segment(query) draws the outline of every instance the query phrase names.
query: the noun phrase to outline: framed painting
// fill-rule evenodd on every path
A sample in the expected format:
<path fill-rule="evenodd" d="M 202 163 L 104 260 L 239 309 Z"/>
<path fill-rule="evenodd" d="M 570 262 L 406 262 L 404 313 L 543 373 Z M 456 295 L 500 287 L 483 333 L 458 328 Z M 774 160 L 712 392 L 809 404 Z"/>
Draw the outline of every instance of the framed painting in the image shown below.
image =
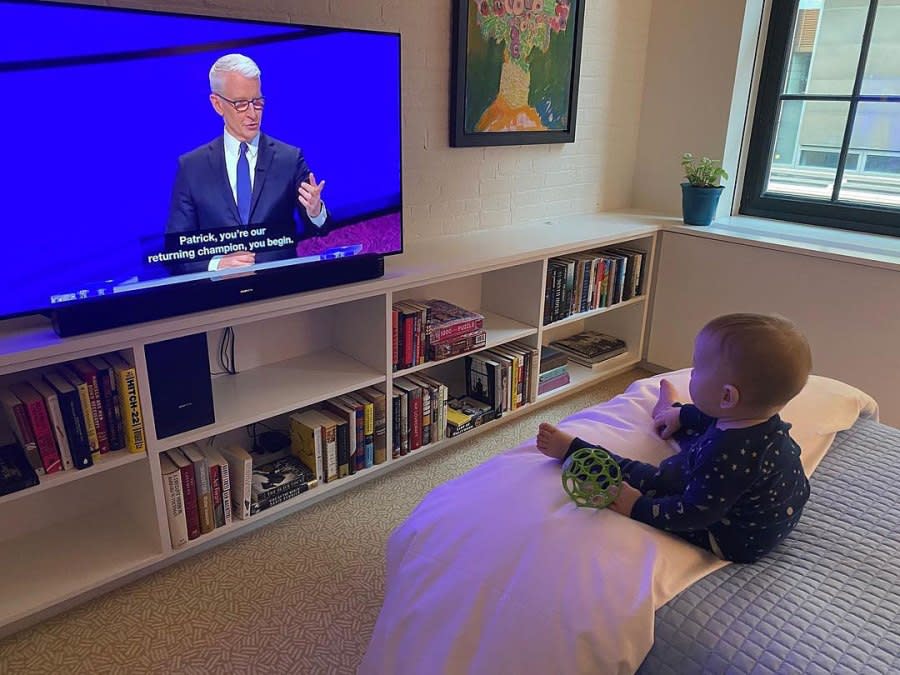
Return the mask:
<path fill-rule="evenodd" d="M 585 0 L 455 0 L 450 120 L 451 124 L 450 145 L 454 147 L 574 142 Z"/>

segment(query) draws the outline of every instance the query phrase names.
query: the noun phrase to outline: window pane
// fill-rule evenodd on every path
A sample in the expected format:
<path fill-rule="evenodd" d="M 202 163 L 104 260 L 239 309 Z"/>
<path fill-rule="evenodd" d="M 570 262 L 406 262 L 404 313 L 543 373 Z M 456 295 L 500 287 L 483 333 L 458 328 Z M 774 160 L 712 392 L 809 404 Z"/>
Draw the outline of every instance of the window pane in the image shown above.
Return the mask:
<path fill-rule="evenodd" d="M 851 94 L 857 70 L 862 39 L 870 0 L 800 0 L 791 47 L 790 63 L 785 78 L 785 93 L 802 93 L 847 95 Z"/>
<path fill-rule="evenodd" d="M 900 103 L 879 102 L 875 103 L 860 103 L 856 113 L 850 147 L 854 150 L 865 149 L 867 155 L 863 172 L 848 172 L 844 174 L 839 195 L 839 200 L 900 207 L 900 124 Z"/>
<path fill-rule="evenodd" d="M 861 92 L 865 95 L 900 95 L 900 40 L 896 37 L 900 35 L 900 0 L 879 0 Z"/>
<path fill-rule="evenodd" d="M 782 101 L 775 144 L 766 192 L 830 200 L 837 169 L 837 157 L 840 153 L 850 104 L 842 101 Z"/>

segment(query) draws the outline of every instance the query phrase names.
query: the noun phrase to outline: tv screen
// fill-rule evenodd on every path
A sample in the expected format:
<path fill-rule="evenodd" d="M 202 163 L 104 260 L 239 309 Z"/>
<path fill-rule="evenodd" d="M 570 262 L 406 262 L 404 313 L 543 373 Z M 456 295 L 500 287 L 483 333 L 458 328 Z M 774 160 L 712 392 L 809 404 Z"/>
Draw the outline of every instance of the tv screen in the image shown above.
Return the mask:
<path fill-rule="evenodd" d="M 152 304 L 154 292 L 163 289 L 215 294 L 219 282 L 231 277 L 266 276 L 273 291 L 301 270 L 329 268 L 354 258 L 376 257 L 402 252 L 400 105 L 400 38 L 397 34 L 48 3 L 0 1 L 4 38 L 0 43 L 0 89 L 15 102 L 2 171 L 5 264 L 0 267 L 0 318 L 127 298 Z"/>

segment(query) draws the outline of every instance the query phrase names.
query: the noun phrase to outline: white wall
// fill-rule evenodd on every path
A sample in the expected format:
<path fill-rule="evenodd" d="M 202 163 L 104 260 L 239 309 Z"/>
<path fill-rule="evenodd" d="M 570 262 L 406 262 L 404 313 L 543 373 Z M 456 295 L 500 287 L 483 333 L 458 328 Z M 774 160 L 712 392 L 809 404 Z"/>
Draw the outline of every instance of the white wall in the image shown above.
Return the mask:
<path fill-rule="evenodd" d="M 153 2 L 110 2 L 117 6 L 396 31 L 402 33 L 403 145 L 405 235 L 408 241 L 477 229 L 516 225 L 556 216 L 626 208 L 630 204 L 633 167 L 636 153 L 651 0 L 592 0 L 586 3 L 581 79 L 575 144 L 480 148 L 449 148 L 449 94 L 451 47 L 451 8 L 454 3 L 446 0 L 204 0 L 157 0 Z"/>
<path fill-rule="evenodd" d="M 745 2 L 741 0 L 654 0 L 651 15 L 636 167 L 634 174 L 633 207 L 642 211 L 681 216 L 681 184 L 683 177 L 679 161 L 683 153 L 690 152 L 697 157 L 723 158 L 745 14 Z"/>
<path fill-rule="evenodd" d="M 708 320 L 720 314 L 744 311 L 782 314 L 797 322 L 810 341 L 813 355 L 814 373 L 847 382 L 867 392 L 880 403 L 882 422 L 900 427 L 900 352 L 899 271 L 769 249 L 754 245 L 725 242 L 669 231 L 663 233 L 647 358 L 652 363 L 673 369 L 690 366 L 694 336 Z"/>

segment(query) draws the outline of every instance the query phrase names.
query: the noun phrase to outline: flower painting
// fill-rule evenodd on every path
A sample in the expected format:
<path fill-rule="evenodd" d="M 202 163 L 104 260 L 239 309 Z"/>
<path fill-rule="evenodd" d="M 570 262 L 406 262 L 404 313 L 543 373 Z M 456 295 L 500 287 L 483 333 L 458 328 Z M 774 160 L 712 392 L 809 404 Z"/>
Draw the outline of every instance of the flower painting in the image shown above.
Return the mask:
<path fill-rule="evenodd" d="M 455 50 L 451 115 L 451 145 L 458 146 L 570 142 L 574 140 L 575 120 L 584 0 L 456 0 Z"/>

